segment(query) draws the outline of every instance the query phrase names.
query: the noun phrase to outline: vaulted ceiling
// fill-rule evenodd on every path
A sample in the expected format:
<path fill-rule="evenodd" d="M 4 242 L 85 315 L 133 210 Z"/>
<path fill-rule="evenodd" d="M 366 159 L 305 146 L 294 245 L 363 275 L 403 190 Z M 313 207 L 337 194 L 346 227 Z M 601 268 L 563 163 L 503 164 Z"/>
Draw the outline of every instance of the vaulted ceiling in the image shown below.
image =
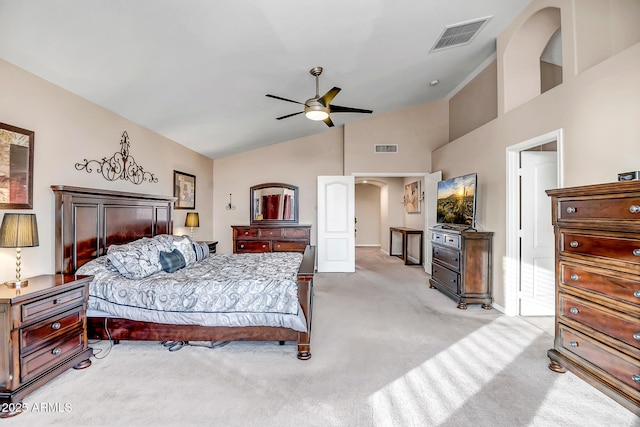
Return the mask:
<path fill-rule="evenodd" d="M 303 103 L 315 95 L 315 79 L 308 70 L 319 65 L 324 69 L 318 80 L 320 96 L 334 86 L 342 88 L 331 104 L 373 110 L 373 116 L 451 96 L 469 76 L 495 52 L 495 38 L 532 0 L 335 0 L 313 1 L 289 0 L 0 0 L 0 57 L 32 73 L 213 159 L 263 146 L 329 130 L 323 122 L 311 121 L 301 114 L 278 121 L 274 118 L 301 111 L 305 106 L 264 96 L 271 94 Z M 487 23 L 468 44 L 432 52 L 432 48 L 447 26 L 489 17 Z M 335 113 L 330 116 L 336 127 L 370 116 L 358 113 Z"/>

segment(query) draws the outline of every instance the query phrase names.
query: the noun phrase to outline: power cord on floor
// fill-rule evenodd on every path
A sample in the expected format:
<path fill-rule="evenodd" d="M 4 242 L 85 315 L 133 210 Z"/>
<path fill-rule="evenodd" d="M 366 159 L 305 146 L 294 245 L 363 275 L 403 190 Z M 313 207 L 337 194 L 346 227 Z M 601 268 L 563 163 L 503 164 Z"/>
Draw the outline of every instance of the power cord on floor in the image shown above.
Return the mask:
<path fill-rule="evenodd" d="M 106 358 L 110 353 L 114 345 L 114 343 L 112 339 L 107 326 L 107 320 L 109 319 L 105 317 L 104 322 L 104 329 L 108 338 L 109 346 L 106 350 L 104 349 L 93 349 L 93 356 L 98 360 Z M 95 340 L 97 341 L 90 342 L 91 345 L 104 340 Z M 106 353 L 99 357 L 98 355 L 103 353 L 104 352 Z"/>
<path fill-rule="evenodd" d="M 222 347 L 228 344 L 230 341 L 224 341 L 218 342 L 214 341 L 204 344 L 200 344 L 192 343 L 188 341 L 164 341 L 160 344 L 171 352 L 174 352 L 179 350 L 186 346 L 203 347 L 213 349 Z"/>

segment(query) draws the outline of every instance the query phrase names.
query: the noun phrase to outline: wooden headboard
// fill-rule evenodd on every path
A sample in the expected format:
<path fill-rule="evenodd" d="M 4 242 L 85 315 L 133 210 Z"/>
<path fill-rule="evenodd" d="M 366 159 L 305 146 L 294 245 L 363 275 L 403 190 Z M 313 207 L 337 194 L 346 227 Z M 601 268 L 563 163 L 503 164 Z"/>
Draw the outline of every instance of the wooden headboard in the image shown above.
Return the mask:
<path fill-rule="evenodd" d="M 173 208 L 176 197 L 152 195 L 57 185 L 50 186 L 55 194 L 55 272 L 72 274 L 81 266 L 92 259 L 105 254 L 108 247 L 112 244 L 122 244 L 144 237 L 151 237 L 157 234 L 171 234 L 173 230 Z"/>

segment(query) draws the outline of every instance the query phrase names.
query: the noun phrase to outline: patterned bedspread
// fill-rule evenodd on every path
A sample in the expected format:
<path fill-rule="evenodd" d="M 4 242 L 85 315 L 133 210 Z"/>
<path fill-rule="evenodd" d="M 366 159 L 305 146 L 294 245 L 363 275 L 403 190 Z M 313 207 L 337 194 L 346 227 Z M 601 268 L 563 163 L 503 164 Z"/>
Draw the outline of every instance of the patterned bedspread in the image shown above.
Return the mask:
<path fill-rule="evenodd" d="M 297 274 L 302 258 L 302 253 L 278 253 L 238 254 L 215 254 L 173 273 L 158 272 L 142 279 L 126 279 L 103 257 L 91 261 L 80 268 L 76 273 L 96 276 L 90 286 L 88 309 L 103 311 L 115 316 L 135 320 L 175 324 L 198 324 L 206 326 L 265 326 L 286 327 L 302 332 L 306 332 L 306 322 L 298 301 Z"/>

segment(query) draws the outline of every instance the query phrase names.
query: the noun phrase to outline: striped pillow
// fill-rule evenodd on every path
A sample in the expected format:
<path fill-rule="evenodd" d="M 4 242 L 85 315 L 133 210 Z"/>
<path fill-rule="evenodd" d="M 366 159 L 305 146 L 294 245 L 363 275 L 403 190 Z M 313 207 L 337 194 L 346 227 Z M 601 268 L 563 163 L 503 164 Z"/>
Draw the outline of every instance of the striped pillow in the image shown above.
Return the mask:
<path fill-rule="evenodd" d="M 209 251 L 209 247 L 207 243 L 203 242 L 194 242 L 193 244 L 193 248 L 196 255 L 196 261 L 200 261 L 208 257 L 210 252 Z"/>

